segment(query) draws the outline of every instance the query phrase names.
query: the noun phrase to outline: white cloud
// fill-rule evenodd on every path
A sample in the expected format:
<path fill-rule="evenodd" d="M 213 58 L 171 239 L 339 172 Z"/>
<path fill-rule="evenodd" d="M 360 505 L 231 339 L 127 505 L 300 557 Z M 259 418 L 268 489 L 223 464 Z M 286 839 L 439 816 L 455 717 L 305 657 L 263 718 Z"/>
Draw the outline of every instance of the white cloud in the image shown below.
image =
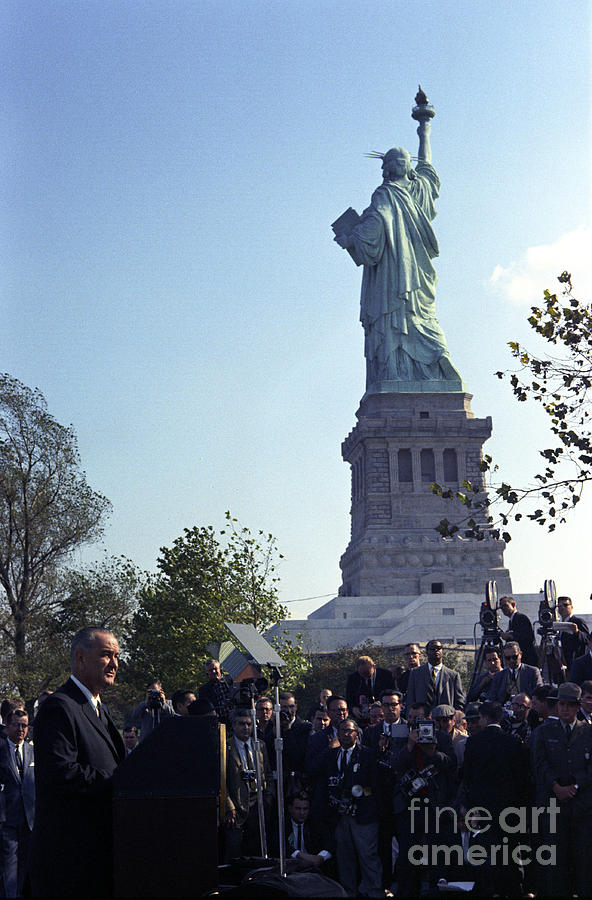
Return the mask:
<path fill-rule="evenodd" d="M 556 277 L 566 269 L 571 275 L 575 296 L 584 301 L 592 301 L 592 226 L 581 226 L 576 229 L 561 236 L 552 244 L 535 246 L 527 249 L 521 259 L 512 262 L 507 266 L 497 265 L 490 276 L 489 283 L 501 296 L 517 305 L 539 305 L 545 288 L 555 293 L 560 287 Z"/>

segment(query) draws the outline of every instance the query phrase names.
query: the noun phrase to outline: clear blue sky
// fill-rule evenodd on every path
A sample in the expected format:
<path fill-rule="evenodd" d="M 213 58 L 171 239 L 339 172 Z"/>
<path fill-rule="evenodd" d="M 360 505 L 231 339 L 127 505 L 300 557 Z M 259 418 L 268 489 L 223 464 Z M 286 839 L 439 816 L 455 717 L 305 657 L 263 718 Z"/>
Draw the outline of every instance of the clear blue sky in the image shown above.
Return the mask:
<path fill-rule="evenodd" d="M 248 526 L 275 533 L 285 558 L 280 571 L 284 601 L 335 593 L 340 583 L 338 561 L 349 537 L 349 473 L 339 454 L 364 389 L 363 340 L 358 320 L 360 272 L 333 241 L 330 223 L 349 205 L 362 210 L 380 179 L 380 166 L 364 153 L 401 145 L 416 153 L 417 140 L 410 112 L 419 82 L 436 108 L 431 145 L 443 186 L 435 226 L 440 245 L 438 310 L 453 358 L 474 397 L 474 412 L 494 417 L 494 436 L 486 447 L 499 461 L 505 480 L 529 480 L 547 433 L 539 412 L 518 407 L 492 372 L 511 363 L 505 342 L 527 337 L 526 314 L 556 273 L 570 266 L 576 286 L 590 283 L 587 252 L 556 265 L 590 217 L 590 5 L 582 0 L 470 2 L 306 2 L 45 1 L 1 3 L 5 80 L 1 264 L 4 289 L 3 369 L 42 390 L 56 419 L 75 426 L 89 483 L 109 497 L 115 508 L 104 540 L 108 550 L 153 570 L 159 549 L 194 524 L 221 524 L 227 507 Z M 537 591 L 549 577 L 583 609 L 589 593 L 589 501 L 568 528 L 548 539 L 536 525 L 519 528 L 506 555 L 516 591 Z M 489 282 L 497 266 L 535 291 L 516 300 Z M 546 245 L 550 270 L 546 276 L 528 249 Z M 318 600 L 291 606 L 298 618 L 320 604 Z"/>

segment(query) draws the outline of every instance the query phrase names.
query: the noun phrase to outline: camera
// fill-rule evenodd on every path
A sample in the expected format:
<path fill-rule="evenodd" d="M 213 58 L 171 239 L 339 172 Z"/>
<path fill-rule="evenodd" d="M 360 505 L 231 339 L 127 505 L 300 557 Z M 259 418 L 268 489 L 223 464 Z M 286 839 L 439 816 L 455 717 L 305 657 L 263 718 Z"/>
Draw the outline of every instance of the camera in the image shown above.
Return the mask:
<path fill-rule="evenodd" d="M 557 599 L 556 589 L 554 581 L 550 580 L 545 580 L 544 585 L 544 595 L 539 605 L 538 618 L 538 624 L 545 630 L 551 629 L 557 617 L 556 607 Z"/>
<path fill-rule="evenodd" d="M 500 633 L 499 618 L 500 615 L 497 603 L 497 587 L 495 581 L 488 581 L 486 588 L 486 594 L 485 599 L 481 604 L 479 616 L 479 623 L 484 633 L 484 637 L 486 641 L 498 638 Z"/>
<path fill-rule="evenodd" d="M 261 677 L 255 678 L 252 677 L 241 680 L 233 685 L 230 692 L 230 700 L 231 704 L 238 708 L 248 709 L 251 705 L 251 699 L 255 700 L 259 695 L 265 693 L 270 685 L 266 678 Z"/>
<path fill-rule="evenodd" d="M 336 811 L 340 815 L 347 815 L 356 816 L 356 807 L 354 798 L 352 796 L 348 791 L 340 796 L 329 795 L 329 803 Z"/>
<path fill-rule="evenodd" d="M 248 785 L 251 790 L 256 790 L 256 786 L 257 780 L 256 770 L 248 769 L 243 769 L 240 773 L 242 779 L 244 783 Z"/>
<path fill-rule="evenodd" d="M 164 705 L 161 695 L 161 691 L 158 689 L 151 689 L 148 693 L 147 703 L 147 707 L 152 710 L 156 710 L 161 709 Z"/>
<path fill-rule="evenodd" d="M 430 719 L 417 718 L 412 726 L 418 730 L 418 737 L 417 744 L 431 744 L 436 742 L 435 731 L 435 723 Z"/>
<path fill-rule="evenodd" d="M 437 769 L 433 764 L 425 768 L 420 772 L 413 770 L 406 772 L 401 778 L 399 783 L 401 790 L 406 797 L 410 799 L 414 797 L 423 790 L 429 787 L 437 774 Z"/>

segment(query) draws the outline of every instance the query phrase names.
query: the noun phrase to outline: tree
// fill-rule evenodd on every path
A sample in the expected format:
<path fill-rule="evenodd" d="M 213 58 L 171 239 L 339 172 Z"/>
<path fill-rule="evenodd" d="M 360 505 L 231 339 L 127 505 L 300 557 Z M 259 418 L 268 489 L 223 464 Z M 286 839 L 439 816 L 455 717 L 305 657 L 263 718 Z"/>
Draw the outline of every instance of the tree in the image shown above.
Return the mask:
<path fill-rule="evenodd" d="M 303 647 L 303 635 L 298 633 L 293 641 L 287 630 L 280 635 L 275 635 L 270 638 L 269 643 L 283 660 L 285 664 L 281 672 L 281 689 L 294 691 L 305 688 L 307 674 L 311 671 L 312 661 L 310 656 Z M 273 677 L 269 667 L 264 667 L 263 675 L 272 683 Z"/>
<path fill-rule="evenodd" d="M 489 514 L 490 529 L 479 525 L 469 512 L 463 521 L 455 524 L 443 519 L 437 530 L 445 536 L 450 536 L 464 526 L 467 535 L 481 540 L 489 532 L 508 541 L 512 537 L 508 531 L 501 532 L 500 526 L 507 527 L 511 520 L 520 521 L 524 516 L 553 532 L 559 523 L 565 523 L 567 514 L 579 503 L 585 485 L 592 480 L 592 433 L 590 427 L 590 389 L 592 385 L 592 307 L 574 298 L 570 274 L 564 271 L 557 280 L 565 286 L 561 296 L 545 290 L 543 306 L 532 308 L 528 322 L 533 330 L 555 348 L 558 353 L 536 354 L 514 341 L 508 342 L 512 355 L 520 364 L 520 370 L 509 372 L 499 371 L 494 374 L 501 379 L 508 378 L 514 395 L 520 403 L 531 399 L 540 404 L 549 419 L 550 429 L 555 439 L 553 445 L 539 451 L 544 463 L 540 471 L 534 475 L 534 483 L 521 487 L 503 482 L 499 485 L 490 485 L 490 498 L 474 498 L 477 491 L 470 482 L 463 483 L 463 491 L 455 492 L 437 484 L 432 486 L 433 491 L 448 499 L 458 499 L 469 509 L 484 508 Z M 497 472 L 491 456 L 485 455 L 481 463 L 482 472 Z"/>
<path fill-rule="evenodd" d="M 129 674 L 139 687 L 156 676 L 169 686 L 194 685 L 201 678 L 208 645 L 227 638 L 223 621 L 251 624 L 262 633 L 274 622 L 287 616 L 287 610 L 277 600 L 277 579 L 274 574 L 277 554 L 275 537 L 260 530 L 256 537 L 226 512 L 227 526 L 217 534 L 212 526 L 195 526 L 175 540 L 171 548 L 162 547 L 157 563 L 158 573 L 152 577 L 140 592 L 139 604 L 126 640 L 130 659 Z"/>
<path fill-rule="evenodd" d="M 26 696 L 31 696 L 48 687 L 54 688 L 63 682 L 70 672 L 69 650 L 72 637 L 81 627 L 95 625 L 113 631 L 120 641 L 123 658 L 125 658 L 125 648 L 121 639 L 129 625 L 137 604 L 137 595 L 142 583 L 141 575 L 131 561 L 123 557 L 105 557 L 102 561 L 82 570 L 62 569 L 57 577 L 51 608 L 32 618 L 27 641 L 29 649 L 27 669 L 21 676 Z"/>
<path fill-rule="evenodd" d="M 48 413 L 46 401 L 40 391 L 29 388 L 7 374 L 0 376 L 0 588 L 0 640 L 4 661 L 10 663 L 14 684 L 20 688 L 30 661 L 29 637 L 32 626 L 55 608 L 55 593 L 60 569 L 73 550 L 98 538 L 111 503 L 90 488 L 81 469 L 76 436 L 72 428 L 62 426 Z"/>

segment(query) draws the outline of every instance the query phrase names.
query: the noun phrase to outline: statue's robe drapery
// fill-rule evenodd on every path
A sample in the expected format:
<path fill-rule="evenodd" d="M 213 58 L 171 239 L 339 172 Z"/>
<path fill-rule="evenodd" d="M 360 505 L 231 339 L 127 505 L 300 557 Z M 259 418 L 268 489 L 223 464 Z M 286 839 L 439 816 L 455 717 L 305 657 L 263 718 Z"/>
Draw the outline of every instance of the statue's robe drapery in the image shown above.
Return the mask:
<path fill-rule="evenodd" d="M 364 268 L 361 297 L 361 319 L 365 334 L 365 354 L 367 362 L 367 390 L 380 389 L 380 383 L 397 381 L 410 382 L 429 380 L 460 380 L 460 376 L 451 364 L 444 334 L 435 316 L 435 297 L 436 275 L 432 261 L 438 254 L 438 245 L 431 223 L 436 214 L 435 204 L 440 184 L 438 176 L 431 164 L 419 162 L 415 171 L 417 177 L 405 186 L 386 182 L 374 192 L 370 204 L 351 233 L 352 255 Z"/>

